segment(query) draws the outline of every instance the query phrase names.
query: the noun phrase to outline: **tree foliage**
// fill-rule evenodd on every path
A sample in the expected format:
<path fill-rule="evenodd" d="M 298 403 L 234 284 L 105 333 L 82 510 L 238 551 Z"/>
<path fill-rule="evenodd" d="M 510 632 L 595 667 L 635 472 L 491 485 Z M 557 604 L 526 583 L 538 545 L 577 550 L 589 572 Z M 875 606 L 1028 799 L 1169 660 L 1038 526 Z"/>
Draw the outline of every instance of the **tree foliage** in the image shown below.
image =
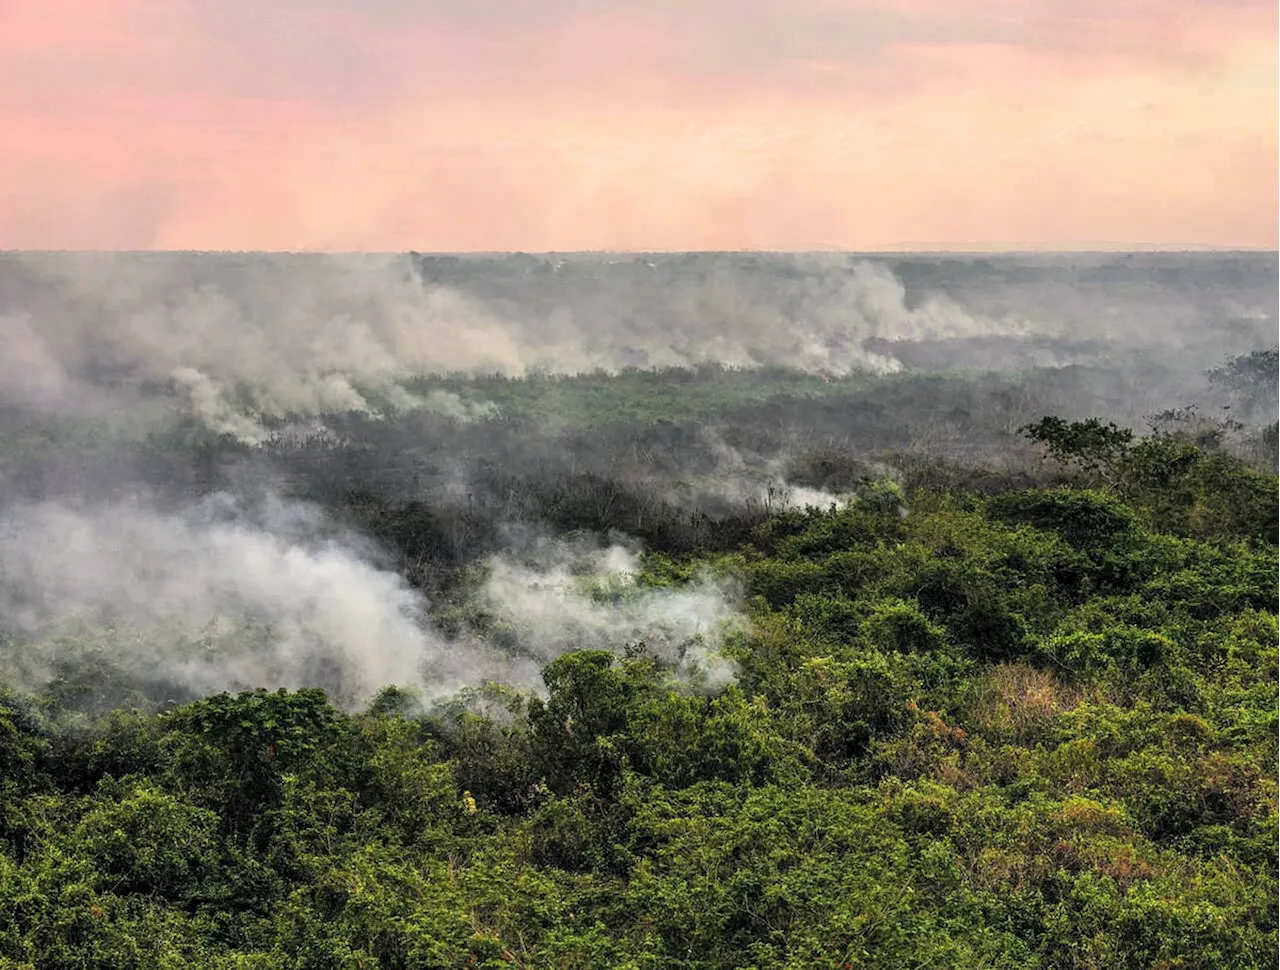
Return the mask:
<path fill-rule="evenodd" d="M 1079 472 L 1070 485 L 981 493 L 918 488 L 869 490 L 870 501 L 762 516 L 727 542 L 647 557 L 645 581 L 678 585 L 700 568 L 735 569 L 747 587 L 751 631 L 733 645 L 735 682 L 710 693 L 690 690 L 642 649 L 569 652 L 549 663 L 534 697 L 491 686 L 425 709 L 407 692 L 389 687 L 363 712 L 338 711 L 318 689 L 217 695 L 161 710 L 73 711 L 74 690 L 52 696 L 0 695 L 0 967 L 433 968 L 1181 967 L 1234 968 L 1277 966 L 1277 567 L 1275 479 L 1164 436 L 1140 438 L 1108 424 L 1045 419 L 1027 433 Z M 367 502 L 362 513 L 440 543 L 437 518 Z"/>

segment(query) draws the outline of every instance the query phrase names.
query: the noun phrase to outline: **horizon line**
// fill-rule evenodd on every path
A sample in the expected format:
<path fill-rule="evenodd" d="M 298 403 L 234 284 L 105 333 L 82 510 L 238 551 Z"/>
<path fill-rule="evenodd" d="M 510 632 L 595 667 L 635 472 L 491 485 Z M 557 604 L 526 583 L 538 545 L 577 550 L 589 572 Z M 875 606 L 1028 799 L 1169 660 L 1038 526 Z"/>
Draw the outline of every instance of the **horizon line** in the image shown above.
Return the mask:
<path fill-rule="evenodd" d="M 774 255 L 845 255 L 868 256 L 971 255 L 1011 256 L 1026 255 L 1135 255 L 1280 254 L 1280 247 L 1198 245 L 1127 245 L 1100 243 L 1095 245 L 1054 248 L 1034 246 L 1006 246 L 900 244 L 892 247 L 862 249 L 838 247 L 705 249 L 574 249 L 552 250 L 498 249 L 474 250 L 382 249 L 242 248 L 117 249 L 101 248 L 0 248 L 0 255 L 161 255 L 184 254 L 209 255 L 325 255 L 329 256 L 396 255 L 484 257 L 507 256 L 560 257 L 569 256 Z"/>

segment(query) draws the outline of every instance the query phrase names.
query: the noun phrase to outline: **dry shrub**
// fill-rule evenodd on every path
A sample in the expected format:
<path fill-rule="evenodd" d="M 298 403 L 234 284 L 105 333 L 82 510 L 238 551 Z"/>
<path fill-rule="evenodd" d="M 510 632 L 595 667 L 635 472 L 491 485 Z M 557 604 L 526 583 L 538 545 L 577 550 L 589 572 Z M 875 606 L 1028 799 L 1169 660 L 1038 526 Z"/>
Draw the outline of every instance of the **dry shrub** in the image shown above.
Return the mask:
<path fill-rule="evenodd" d="M 1080 700 L 1079 692 L 1060 682 L 1051 672 L 1022 663 L 995 665 L 986 676 L 986 682 L 975 703 L 974 719 L 979 730 L 985 733 L 1010 733 L 1022 739 L 1060 713 L 1077 705 Z"/>

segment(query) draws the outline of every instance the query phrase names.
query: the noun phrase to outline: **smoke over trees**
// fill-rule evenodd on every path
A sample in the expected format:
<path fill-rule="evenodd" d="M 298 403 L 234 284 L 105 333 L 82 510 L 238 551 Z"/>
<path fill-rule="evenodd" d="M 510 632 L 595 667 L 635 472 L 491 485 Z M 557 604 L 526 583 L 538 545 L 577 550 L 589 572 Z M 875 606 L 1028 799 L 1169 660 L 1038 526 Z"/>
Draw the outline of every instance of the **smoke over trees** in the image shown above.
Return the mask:
<path fill-rule="evenodd" d="M 1275 255 L 919 257 L 719 254 L 545 257 L 1 254 L 0 275 L 0 964 L 19 966 L 745 966 L 1266 965 L 1275 953 L 1276 401 Z"/>

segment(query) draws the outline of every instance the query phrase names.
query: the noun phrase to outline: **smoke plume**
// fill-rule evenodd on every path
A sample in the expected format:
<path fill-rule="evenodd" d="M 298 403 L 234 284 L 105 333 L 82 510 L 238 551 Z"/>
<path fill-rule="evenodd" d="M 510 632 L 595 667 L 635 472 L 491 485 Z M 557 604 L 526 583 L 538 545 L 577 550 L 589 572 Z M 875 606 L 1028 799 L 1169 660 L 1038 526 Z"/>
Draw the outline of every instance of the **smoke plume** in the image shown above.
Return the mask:
<path fill-rule="evenodd" d="M 361 557 L 352 537 L 325 534 L 313 509 L 271 501 L 251 515 L 231 498 L 222 495 L 183 512 L 163 513 L 140 502 L 76 508 L 49 503 L 7 508 L 0 521 L 0 613 L 18 636 L 52 645 L 47 656 L 29 648 L 22 657 L 30 677 L 72 639 L 94 638 L 126 672 L 181 684 L 198 693 L 226 688 L 326 685 L 344 702 L 360 701 L 387 683 L 417 684 L 428 661 L 461 679 L 467 673 L 445 643 L 422 622 L 426 604 L 395 573 L 377 568 Z"/>
<path fill-rule="evenodd" d="M 6 676 L 33 687 L 50 678 L 57 663 L 96 653 L 133 681 L 177 685 L 196 695 L 226 688 L 321 686 L 342 705 L 359 705 L 388 683 L 410 688 L 429 701 L 490 679 L 533 689 L 541 666 L 563 652 L 587 646 L 616 650 L 641 641 L 685 676 L 719 683 L 728 677 L 728 666 L 714 652 L 724 632 L 740 621 L 729 586 L 708 580 L 681 591 L 636 588 L 637 551 L 616 545 L 600 549 L 541 542 L 519 562 L 507 556 L 495 558 L 477 600 L 518 630 L 519 649 L 501 651 L 468 634 L 449 640 L 433 625 L 428 602 L 396 573 L 378 564 L 378 550 L 366 540 L 329 524 L 316 508 L 270 496 L 253 504 L 221 494 L 188 509 L 163 511 L 139 499 L 100 507 L 44 503 L 10 506 L 0 517 L 0 616 L 10 635 Z M 615 596 L 601 596 L 599 583 L 616 584 Z"/>
<path fill-rule="evenodd" d="M 1274 256 L 958 258 L 724 254 L 544 257 L 309 256 L 254 254 L 0 254 L 0 632 L 8 641 L 0 660 L 10 681 L 37 687 L 80 658 L 105 660 L 126 679 L 198 693 L 227 688 L 325 686 L 341 704 L 358 706 L 388 682 L 415 689 L 427 701 L 488 679 L 535 687 L 542 664 L 570 648 L 646 646 L 689 682 L 715 686 L 733 674 L 720 649 L 742 619 L 733 583 L 709 576 L 675 589 L 645 582 L 638 548 L 627 542 L 513 537 L 493 556 L 497 522 L 546 520 L 650 535 L 654 514 L 898 500 L 869 459 L 879 449 L 909 448 L 971 460 L 1008 450 L 1018 425 L 1043 413 L 1122 419 L 1194 403 L 1210 386 L 1206 370 L 1274 343 L 1276 279 Z M 483 577 L 463 606 L 489 615 L 496 631 L 449 624 L 377 546 L 286 493 L 347 509 L 369 503 L 371 528 L 443 573 L 481 560 Z M 1274 351 L 1219 370 L 1208 435 L 1228 413 L 1274 426 Z M 670 373 L 602 388 L 589 379 L 568 387 L 543 375 L 706 364 L 788 368 L 848 381 Z M 857 374 L 1030 367 L 1046 369 L 983 380 L 915 374 L 864 382 Z M 664 384 L 688 379 L 693 392 L 668 410 Z M 807 448 L 844 454 L 845 464 L 809 460 Z M 666 540 L 703 535 L 693 516 Z M 629 386 L 650 396 L 618 405 Z M 208 442 L 200 427 L 238 442 Z"/>
<path fill-rule="evenodd" d="M 678 264 L 605 279 L 530 278 L 517 290 L 500 280 L 490 285 L 460 270 L 449 283 L 429 280 L 408 255 L 327 256 L 172 254 L 18 254 L 0 258 L 0 279 L 7 297 L 0 324 L 7 352 L 0 368 L 0 392 L 8 402 L 38 409 L 84 413 L 99 409 L 103 395 L 165 391 L 211 429 L 257 445 L 267 438 L 262 419 L 344 412 L 371 414 L 422 407 L 466 422 L 493 416 L 493 406 L 461 401 L 439 391 L 420 397 L 404 386 L 415 377 L 453 372 L 518 374 L 718 363 L 746 367 L 782 365 L 835 375 L 900 369 L 897 359 L 868 349 L 868 341 L 1020 334 L 1030 326 L 1022 320 L 978 317 L 939 293 L 908 307 L 905 286 L 884 265 L 867 261 L 799 262 L 793 274 L 758 279 L 722 261 L 693 273 Z"/>
<path fill-rule="evenodd" d="M 641 584 L 639 549 L 617 541 L 604 545 L 587 540 L 541 539 L 522 555 L 511 551 L 491 558 L 479 601 L 509 623 L 523 646 L 543 661 L 575 649 L 617 649 L 629 645 L 643 646 L 685 678 L 711 689 L 732 680 L 733 666 L 720 652 L 725 636 L 742 627 L 742 617 L 736 604 L 742 595 L 731 580 L 706 575 L 684 588 L 675 589 Z"/>

